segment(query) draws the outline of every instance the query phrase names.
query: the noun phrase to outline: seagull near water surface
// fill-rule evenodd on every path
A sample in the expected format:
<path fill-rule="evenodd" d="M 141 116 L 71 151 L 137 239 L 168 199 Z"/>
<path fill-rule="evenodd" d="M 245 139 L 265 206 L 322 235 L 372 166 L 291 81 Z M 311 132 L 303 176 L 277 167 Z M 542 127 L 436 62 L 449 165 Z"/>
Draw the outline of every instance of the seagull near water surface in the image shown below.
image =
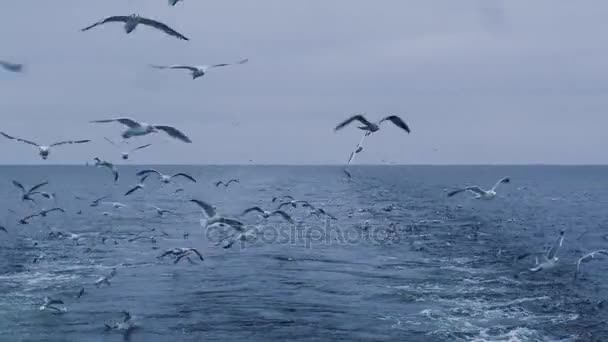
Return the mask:
<path fill-rule="evenodd" d="M 506 183 L 510 183 L 510 178 L 504 177 L 497 182 L 492 188 L 488 190 L 484 190 L 477 186 L 471 186 L 455 190 L 448 193 L 446 196 L 451 197 L 464 192 L 469 192 L 475 194 L 475 199 L 481 199 L 490 200 L 495 198 L 497 194 L 496 190 L 501 184 Z"/>
<path fill-rule="evenodd" d="M 108 23 L 117 22 L 124 23 L 124 28 L 126 33 L 128 34 L 134 31 L 139 24 L 151 27 L 162 31 L 171 36 L 175 37 L 179 39 L 188 41 L 189 39 L 180 33 L 163 23 L 155 20 L 143 17 L 137 14 L 133 14 L 128 16 L 111 16 L 103 19 L 93 24 L 82 29 L 83 32 L 91 29 L 98 26 Z"/>
<path fill-rule="evenodd" d="M 53 147 L 70 144 L 81 144 L 90 142 L 92 140 L 71 140 L 58 142 L 47 146 L 45 145 L 40 145 L 34 142 L 24 139 L 12 136 L 9 135 L 3 132 L 0 132 L 1 135 L 8 139 L 27 144 L 34 146 L 38 148 L 40 157 L 45 160 L 49 157 L 50 153 L 50 148 Z"/>
<path fill-rule="evenodd" d="M 192 141 L 183 133 L 179 130 L 173 127 L 164 125 L 153 125 L 137 121 L 130 118 L 123 117 L 123 118 L 104 119 L 91 121 L 91 123 L 105 123 L 118 122 L 128 127 L 129 128 L 122 133 L 122 138 L 127 139 L 137 136 L 142 136 L 163 131 L 171 137 L 182 141 L 186 143 L 191 143 Z"/>
<path fill-rule="evenodd" d="M 203 76 L 207 73 L 209 69 L 220 67 L 230 66 L 235 65 L 241 65 L 247 63 L 249 59 L 243 59 L 233 63 L 225 63 L 210 65 L 193 66 L 187 65 L 182 65 L 178 64 L 165 66 L 161 65 L 150 65 L 150 67 L 157 69 L 178 69 L 191 71 L 190 72 L 193 80 Z"/>

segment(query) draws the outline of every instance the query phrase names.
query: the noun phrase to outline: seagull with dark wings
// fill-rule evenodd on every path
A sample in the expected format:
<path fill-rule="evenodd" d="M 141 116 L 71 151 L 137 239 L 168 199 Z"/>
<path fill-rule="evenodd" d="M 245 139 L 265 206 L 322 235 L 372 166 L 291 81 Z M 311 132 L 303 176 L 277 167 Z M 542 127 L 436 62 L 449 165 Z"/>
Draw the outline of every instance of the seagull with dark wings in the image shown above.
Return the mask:
<path fill-rule="evenodd" d="M 96 168 L 97 167 L 105 168 L 112 172 L 114 182 L 118 182 L 119 178 L 119 174 L 116 167 L 113 163 L 103 160 L 97 157 L 94 158 Z"/>
<path fill-rule="evenodd" d="M 40 157 L 44 160 L 46 160 L 50 153 L 50 148 L 53 147 L 70 144 L 78 144 L 87 143 L 91 140 L 71 140 L 54 143 L 48 146 L 38 144 L 34 142 L 27 140 L 11 136 L 3 132 L 0 132 L 1 135 L 8 139 L 27 144 L 34 146 L 38 148 Z"/>
<path fill-rule="evenodd" d="M 151 144 L 145 144 L 132 149 L 128 151 L 122 151 L 121 154 L 121 158 L 124 160 L 128 160 L 130 156 L 133 152 L 147 148 L 153 145 Z M 103 138 L 114 146 L 118 147 L 120 146 L 113 141 L 106 137 Z"/>
<path fill-rule="evenodd" d="M 215 182 L 215 186 L 218 187 L 221 185 L 224 185 L 224 187 L 228 187 L 231 183 L 239 183 L 241 182 L 237 179 L 231 179 L 225 182 L 220 180 L 220 181 Z"/>
<path fill-rule="evenodd" d="M 188 70 L 191 75 L 193 80 L 194 80 L 205 75 L 209 70 L 213 68 L 230 66 L 235 65 L 241 65 L 247 63 L 249 59 L 245 59 L 232 63 L 225 63 L 210 65 L 193 66 L 187 65 L 182 65 L 178 64 L 165 66 L 159 65 L 151 65 L 152 68 L 161 69 Z"/>
<path fill-rule="evenodd" d="M 122 138 L 127 139 L 137 136 L 141 136 L 162 131 L 169 135 L 171 137 L 182 141 L 188 143 L 192 142 L 186 135 L 174 127 L 163 125 L 153 125 L 141 122 L 138 122 L 130 118 L 115 118 L 113 119 L 107 119 L 91 121 L 91 123 L 103 123 L 118 122 L 128 127 L 129 128 L 122 133 Z"/>
<path fill-rule="evenodd" d="M 108 17 L 82 29 L 82 31 L 86 31 L 103 24 L 117 22 L 124 23 L 124 28 L 127 34 L 133 32 L 139 24 L 151 27 L 162 31 L 169 35 L 177 38 L 183 40 L 190 40 L 180 33 L 175 30 L 171 28 L 167 25 L 158 21 L 140 16 L 136 14 L 133 14 L 129 16 L 114 16 Z"/>
<path fill-rule="evenodd" d="M 495 198 L 497 194 L 496 190 L 501 184 L 506 183 L 510 183 L 510 178 L 504 177 L 497 182 L 492 188 L 488 190 L 484 190 L 477 186 L 471 186 L 455 190 L 448 193 L 446 196 L 451 197 L 464 192 L 469 192 L 475 195 L 474 199 L 479 199 L 490 200 Z"/>
<path fill-rule="evenodd" d="M 174 178 L 179 177 L 185 178 L 195 183 L 196 183 L 196 180 L 191 176 L 185 173 L 177 173 L 172 175 L 164 174 L 156 170 L 152 169 L 146 169 L 148 170 L 143 170 L 137 173 L 136 175 L 141 177 L 142 176 L 148 175 L 153 173 L 158 175 L 161 182 L 165 184 L 169 184 Z"/>
<path fill-rule="evenodd" d="M 255 206 L 242 211 L 244 212 L 240 215 L 243 216 L 251 212 L 255 212 L 259 213 L 261 218 L 267 219 L 271 217 L 272 216 L 279 216 L 283 218 L 285 220 L 290 223 L 294 223 L 294 222 L 290 215 L 289 215 L 285 212 L 281 210 L 269 211 L 264 210 L 257 206 Z"/>
<path fill-rule="evenodd" d="M 202 212 L 206 218 L 201 221 L 201 225 L 206 228 L 209 228 L 213 226 L 229 226 L 238 231 L 243 230 L 243 223 L 235 219 L 227 218 L 218 214 L 214 206 L 204 201 L 195 199 L 191 199 L 190 202 L 194 203 L 201 208 Z"/>
<path fill-rule="evenodd" d="M 410 129 L 408 125 L 398 116 L 394 115 L 388 116 L 382 119 L 378 123 L 373 123 L 367 120 L 364 116 L 359 114 L 351 117 L 339 124 L 335 127 L 335 131 L 341 130 L 343 128 L 355 121 L 361 122 L 362 126 L 357 127 L 360 129 L 366 131 L 367 135 L 374 133 L 380 130 L 380 126 L 383 122 L 388 121 L 392 122 L 393 124 L 409 133 L 410 133 Z"/>
<path fill-rule="evenodd" d="M 35 203 L 35 200 L 31 197 L 35 195 L 43 195 L 44 192 L 37 191 L 41 188 L 49 184 L 47 183 L 49 182 L 43 182 L 34 186 L 27 190 L 26 189 L 20 182 L 16 181 L 13 180 L 12 182 L 14 186 L 16 186 L 21 192 L 21 200 L 24 201 L 30 201 Z"/>
<path fill-rule="evenodd" d="M 201 261 L 204 261 L 204 259 L 200 252 L 197 249 L 193 248 L 174 248 L 166 251 L 157 258 L 161 259 L 170 255 L 174 257 L 175 259 L 173 264 L 177 264 L 181 259 L 186 258 L 191 261 L 188 256 L 195 254 Z"/>
<path fill-rule="evenodd" d="M 50 213 L 55 211 L 65 213 L 65 210 L 61 208 L 53 208 L 46 210 L 46 209 L 34 214 L 25 217 L 19 220 L 18 222 L 23 225 L 29 224 L 29 222 L 28 221 L 36 217 L 45 217 Z"/>

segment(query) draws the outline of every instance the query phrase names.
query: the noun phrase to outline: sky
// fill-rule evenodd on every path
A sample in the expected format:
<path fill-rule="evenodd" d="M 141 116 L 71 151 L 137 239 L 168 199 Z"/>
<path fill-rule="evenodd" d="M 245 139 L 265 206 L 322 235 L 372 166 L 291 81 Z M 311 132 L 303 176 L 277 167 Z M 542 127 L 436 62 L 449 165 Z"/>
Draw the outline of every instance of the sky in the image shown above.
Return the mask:
<path fill-rule="evenodd" d="M 129 142 L 131 147 L 150 142 L 154 146 L 133 156 L 132 164 L 344 164 L 362 134 L 353 126 L 336 133 L 332 127 L 353 114 L 364 113 L 373 121 L 393 113 L 401 116 L 413 129 L 410 135 L 389 124 L 367 139 L 357 164 L 607 164 L 608 81 L 608 2 L 597 0 L 575 2 L 544 0 L 384 0 L 378 1 L 356 0 L 187 0 L 171 8 L 165 0 L 68 0 L 56 1 L 22 0 L 0 3 L 0 59 L 26 64 L 26 73 L 16 74 L 0 70 L 0 109 L 3 132 L 45 144 L 67 139 L 94 139 L 89 145 L 57 147 L 47 162 L 41 161 L 33 147 L 4 139 L 0 141 L 0 164 L 52 163 L 57 164 L 82 164 L 96 156 L 119 162 L 119 151 L 102 138 L 120 139 L 120 124 L 90 124 L 91 120 L 127 116 L 144 122 L 174 125 L 192 138 L 193 144 L 185 144 L 162 135 L 146 136 Z M 135 13 L 162 21 L 191 39 L 187 43 L 141 25 L 129 36 L 118 23 L 108 24 L 83 33 L 80 29 L 107 16 Z M 194 82 L 185 71 L 151 69 L 150 64 L 210 64 L 236 61 L 248 57 L 249 64 L 212 70 Z"/>

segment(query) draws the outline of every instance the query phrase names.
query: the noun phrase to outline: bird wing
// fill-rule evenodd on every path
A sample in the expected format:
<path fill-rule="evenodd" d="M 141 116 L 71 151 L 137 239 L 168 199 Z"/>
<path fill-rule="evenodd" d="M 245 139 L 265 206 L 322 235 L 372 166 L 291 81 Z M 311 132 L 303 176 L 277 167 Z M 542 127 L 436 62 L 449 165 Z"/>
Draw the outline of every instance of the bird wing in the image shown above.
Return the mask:
<path fill-rule="evenodd" d="M 217 181 L 215 184 L 216 187 L 219 187 L 222 183 L 223 185 L 223 181 Z"/>
<path fill-rule="evenodd" d="M 281 210 L 276 210 L 270 215 L 278 215 L 280 216 L 290 223 L 294 223 L 294 222 L 290 215 L 289 215 L 285 212 Z"/>
<path fill-rule="evenodd" d="M 255 211 L 259 212 L 263 214 L 264 212 L 264 210 L 257 206 L 253 207 L 252 207 L 245 210 L 244 209 L 243 213 L 240 215 L 243 216 L 251 212 Z"/>
<path fill-rule="evenodd" d="M 283 208 L 285 206 L 293 204 L 290 202 L 283 202 L 285 203 L 281 203 L 277 208 L 277 210 L 279 210 Z"/>
<path fill-rule="evenodd" d="M 404 130 L 408 133 L 410 133 L 410 129 L 408 125 L 399 117 L 395 115 L 390 115 L 392 116 L 388 116 L 382 119 L 380 122 L 381 123 L 385 121 L 390 121 L 398 127 L 403 129 Z"/>
<path fill-rule="evenodd" d="M 132 317 L 131 316 L 129 312 L 125 311 L 123 311 L 122 314 L 124 315 L 123 322 L 125 323 L 131 320 Z"/>
<path fill-rule="evenodd" d="M 203 260 L 204 262 L 204 259 L 202 255 L 194 248 L 189 249 L 196 254 L 202 262 Z"/>
<path fill-rule="evenodd" d="M 139 127 L 142 125 L 140 123 L 132 119 L 128 118 L 116 118 L 112 119 L 108 119 L 89 121 L 92 123 L 104 123 L 117 122 L 122 124 L 130 128 L 134 128 Z"/>
<path fill-rule="evenodd" d="M 157 129 L 163 131 L 172 137 L 180 140 L 187 143 L 191 143 L 192 141 L 183 133 L 177 129 L 173 127 L 160 125 L 161 126 L 155 126 L 153 127 Z"/>
<path fill-rule="evenodd" d="M 36 185 L 29 189 L 28 193 L 31 193 L 35 191 L 44 186 L 48 185 L 48 181 L 46 181 Z"/>
<path fill-rule="evenodd" d="M 241 182 L 237 179 L 233 179 L 229 180 L 226 184 L 226 186 L 227 186 L 232 183 L 239 183 Z"/>
<path fill-rule="evenodd" d="M 138 150 L 144 149 L 151 146 L 153 144 L 145 144 L 147 145 L 143 145 L 135 148 L 130 151 L 133 152 L 134 152 Z"/>
<path fill-rule="evenodd" d="M 243 59 L 233 63 L 225 63 L 215 64 L 210 66 L 211 68 L 220 67 L 235 65 L 239 65 L 247 63 L 250 60 L 246 59 Z"/>
<path fill-rule="evenodd" d="M 505 177 L 501 179 L 491 188 L 491 191 L 496 191 L 500 184 L 504 183 L 508 183 L 510 182 L 510 178 L 509 177 Z"/>
<path fill-rule="evenodd" d="M 206 216 L 210 218 L 216 215 L 216 211 L 214 207 L 207 203 L 203 201 L 195 199 L 191 199 L 190 201 L 196 204 L 200 207 L 202 208 L 206 215 Z"/>
<path fill-rule="evenodd" d="M 150 65 L 150 67 L 158 69 L 179 69 L 188 70 L 194 72 L 198 71 L 198 68 L 193 66 L 176 64 L 174 65 L 170 65 L 166 66 L 160 65 Z"/>
<path fill-rule="evenodd" d="M 47 303 L 47 305 L 54 305 L 59 304 L 63 304 L 65 303 L 61 300 L 51 299 L 49 299 Z"/>
<path fill-rule="evenodd" d="M 580 258 L 578 260 L 576 264 L 575 280 L 577 278 L 580 270 L 580 267 L 581 263 L 586 262 L 592 260 L 595 256 L 596 254 L 600 254 L 607 255 L 608 257 L 608 250 L 597 250 L 584 255 Z"/>
<path fill-rule="evenodd" d="M 471 187 L 467 187 L 463 190 L 475 193 L 480 195 L 484 195 L 486 192 L 479 187 L 477 186 L 469 186 Z"/>
<path fill-rule="evenodd" d="M 372 126 L 372 125 L 364 116 L 359 114 L 360 115 L 355 115 L 349 118 L 336 126 L 334 130 L 337 131 L 343 128 L 348 125 L 354 121 L 359 121 L 366 126 Z"/>
<path fill-rule="evenodd" d="M 162 176 L 163 175 L 159 172 L 153 169 L 145 169 L 147 170 L 138 171 L 140 172 L 136 173 L 136 176 L 140 176 L 147 175 L 151 173 L 154 173 L 158 175 L 158 176 Z"/>
<path fill-rule="evenodd" d="M 0 59 L 0 66 L 1 66 L 10 71 L 17 72 L 19 72 L 23 70 L 23 64 L 13 63 L 5 61 L 1 61 Z"/>
<path fill-rule="evenodd" d="M 55 212 L 53 211 L 58 211 L 64 213 L 65 213 L 65 210 L 61 208 L 57 207 L 58 208 L 53 208 L 45 211 L 46 213 Z"/>
<path fill-rule="evenodd" d="M 548 260 L 551 260 L 556 256 L 559 249 L 563 244 L 564 236 L 564 230 L 560 231 L 560 235 L 551 248 L 548 252 L 546 256 Z"/>
<path fill-rule="evenodd" d="M 129 190 L 124 194 L 124 196 L 128 196 L 136 191 L 140 189 L 141 189 L 143 188 L 139 185 L 136 185 L 136 186 Z"/>
<path fill-rule="evenodd" d="M 177 173 L 170 177 L 172 178 L 179 177 L 183 177 L 190 180 L 191 181 L 195 183 L 196 183 L 196 180 L 191 176 L 187 174 L 183 173 Z"/>
<path fill-rule="evenodd" d="M 129 20 L 129 17 L 125 16 L 112 16 L 104 19 L 82 29 L 80 30 L 82 31 L 86 31 L 100 25 L 111 22 L 125 22 Z"/>
<path fill-rule="evenodd" d="M 26 191 L 23 185 L 17 181 L 13 180 L 12 183 L 14 185 L 18 188 L 19 188 L 25 195 Z"/>
<path fill-rule="evenodd" d="M 16 137 L 11 136 L 3 132 L 0 132 L 0 134 L 7 138 L 11 140 L 16 140 L 16 141 L 24 143 L 35 146 L 39 146 L 38 144 L 28 140 L 23 139 Z"/>
<path fill-rule="evenodd" d="M 138 22 L 144 25 L 150 26 L 163 31 L 166 33 L 179 39 L 185 40 L 189 40 L 188 38 L 171 28 L 167 25 L 163 23 L 151 19 L 145 18 L 140 18 Z"/>
<path fill-rule="evenodd" d="M 115 142 L 110 139 L 106 137 L 103 138 L 111 144 L 115 146 L 118 146 Z"/>
<path fill-rule="evenodd" d="M 78 144 L 87 143 L 91 141 L 91 140 L 72 140 L 68 141 L 64 141 L 55 143 L 51 145 L 50 146 L 50 147 L 59 146 L 67 144 Z"/>

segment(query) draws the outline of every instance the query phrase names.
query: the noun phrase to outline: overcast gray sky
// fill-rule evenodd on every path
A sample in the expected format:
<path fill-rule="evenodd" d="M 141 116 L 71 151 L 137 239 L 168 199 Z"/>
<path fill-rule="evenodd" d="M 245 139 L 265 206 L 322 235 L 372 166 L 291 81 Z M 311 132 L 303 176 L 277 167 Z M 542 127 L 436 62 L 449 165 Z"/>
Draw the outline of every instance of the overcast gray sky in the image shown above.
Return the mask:
<path fill-rule="evenodd" d="M 145 122 L 171 124 L 186 132 L 195 143 L 188 145 L 157 135 L 136 140 L 156 145 L 134 157 L 136 163 L 232 163 L 323 164 L 343 163 L 362 134 L 352 126 L 336 134 L 332 127 L 353 113 L 366 112 L 371 119 L 392 113 L 402 115 L 414 131 L 409 136 L 389 125 L 368 139 L 357 163 L 391 162 L 421 164 L 516 163 L 608 163 L 606 128 L 608 124 L 608 2 L 604 1 L 498 0 L 443 1 L 365 0 L 187 0 L 172 9 L 165 0 L 19 0 L 0 3 L 0 58 L 25 63 L 28 69 L 23 75 L 0 71 L 0 109 L 3 131 L 42 143 L 66 139 L 94 138 L 90 146 L 68 146 L 55 149 L 48 163 L 82 163 L 96 155 L 115 160 L 117 151 L 103 140 L 103 136 L 118 138 L 122 125 L 91 125 L 89 120 L 127 115 Z M 142 26 L 127 36 L 120 24 L 108 24 L 83 33 L 78 30 L 106 16 L 135 13 L 165 22 L 190 38 L 187 43 Z M 250 64 L 214 71 L 193 82 L 186 72 L 150 69 L 148 64 L 201 64 L 233 61 L 249 57 Z M 41 163 L 32 147 L 0 139 L 1 163 Z"/>

